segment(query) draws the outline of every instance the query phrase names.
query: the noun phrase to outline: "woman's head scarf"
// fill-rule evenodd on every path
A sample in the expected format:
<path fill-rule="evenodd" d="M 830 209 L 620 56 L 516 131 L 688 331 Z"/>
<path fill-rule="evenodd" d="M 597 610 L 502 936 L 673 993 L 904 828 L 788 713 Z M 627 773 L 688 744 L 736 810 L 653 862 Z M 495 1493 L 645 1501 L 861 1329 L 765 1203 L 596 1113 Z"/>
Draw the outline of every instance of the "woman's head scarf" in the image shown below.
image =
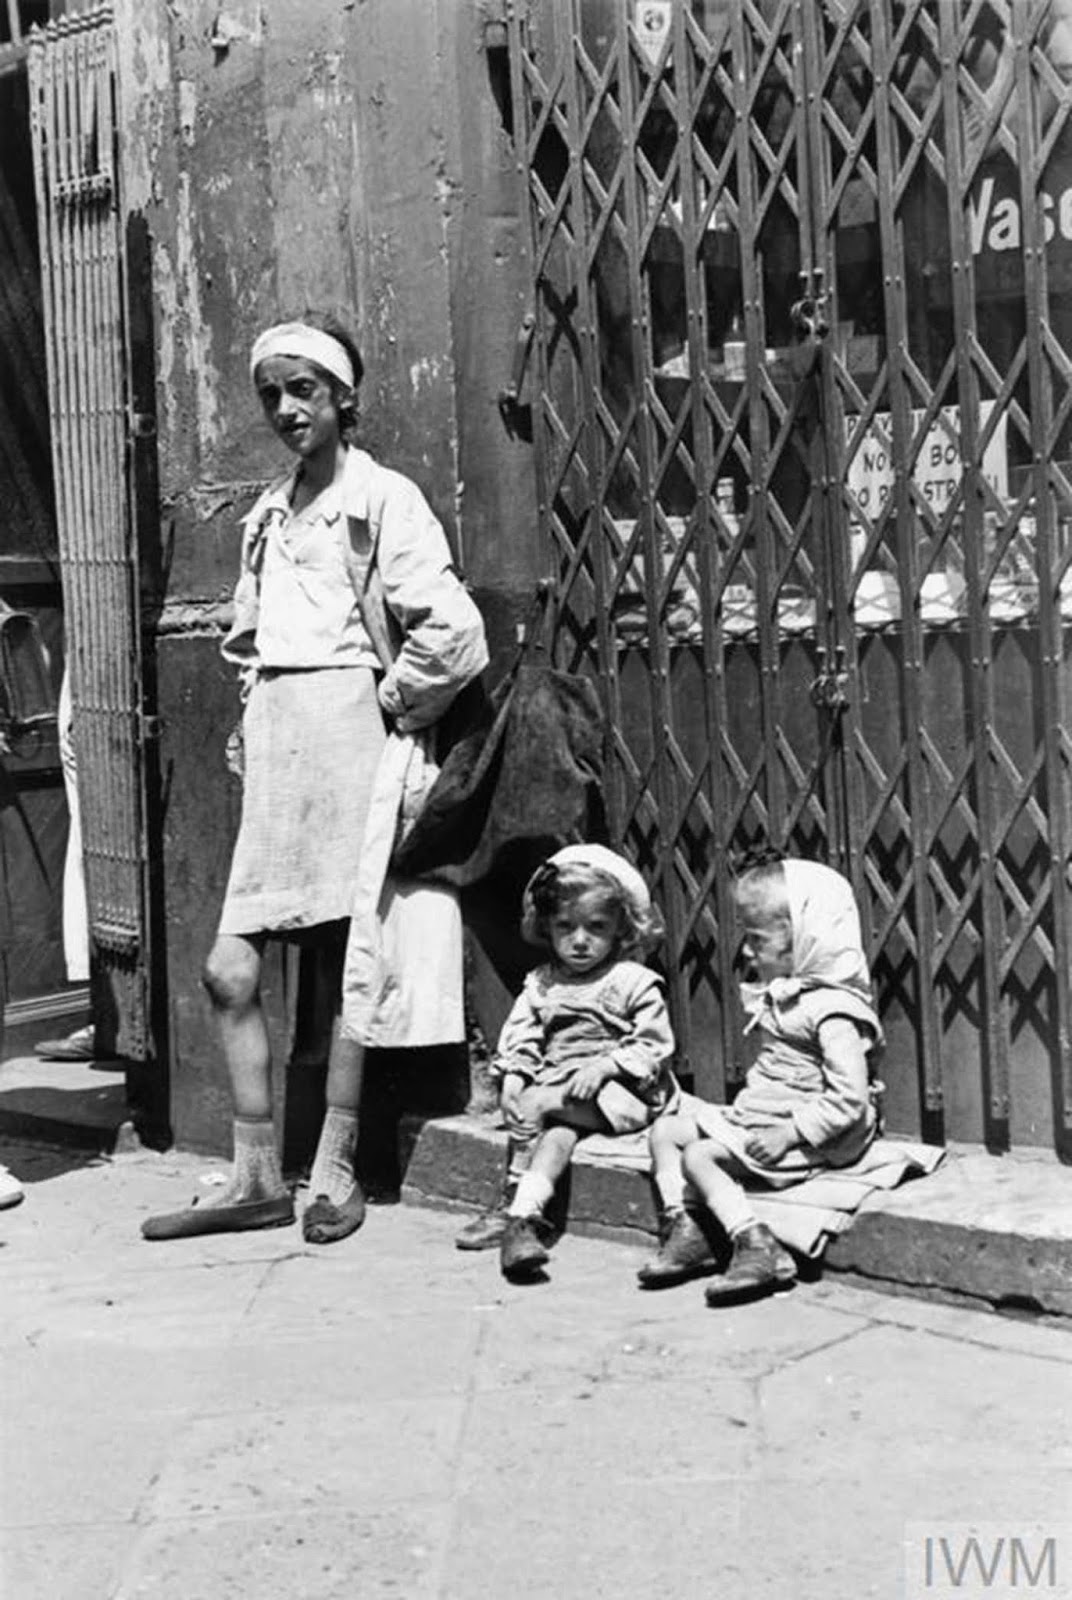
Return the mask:
<path fill-rule="evenodd" d="M 761 984 L 742 983 L 741 992 L 746 1011 L 750 1014 L 749 1029 L 757 1023 L 767 1005 L 777 1009 L 810 989 L 836 989 L 845 997 L 844 1013 L 869 1026 L 877 1037 L 881 1037 L 881 1028 L 874 1004 L 870 975 L 863 944 L 859 913 L 851 884 L 840 873 L 820 863 L 788 858 L 782 863 L 792 934 L 792 973 Z"/>

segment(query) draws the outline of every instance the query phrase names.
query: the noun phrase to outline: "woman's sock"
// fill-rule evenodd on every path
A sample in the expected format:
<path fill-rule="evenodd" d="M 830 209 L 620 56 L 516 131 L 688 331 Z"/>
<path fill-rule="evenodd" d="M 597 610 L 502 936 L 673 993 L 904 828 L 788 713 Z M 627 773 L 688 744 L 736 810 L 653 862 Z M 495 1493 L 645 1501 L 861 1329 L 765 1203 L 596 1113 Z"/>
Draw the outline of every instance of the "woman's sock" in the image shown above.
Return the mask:
<path fill-rule="evenodd" d="M 312 1199 L 323 1194 L 337 1207 L 348 1198 L 355 1184 L 354 1160 L 357 1138 L 358 1119 L 356 1111 L 328 1106 L 322 1127 L 309 1184 L 309 1193 Z"/>
<path fill-rule="evenodd" d="M 508 1215 L 524 1217 L 538 1216 L 542 1214 L 554 1191 L 554 1187 L 548 1178 L 541 1173 L 529 1171 L 521 1175 L 515 1195 L 508 1208 Z"/>
<path fill-rule="evenodd" d="M 287 1193 L 281 1169 L 272 1118 L 249 1118 L 235 1117 L 233 1127 L 233 1165 L 231 1178 L 227 1185 L 202 1203 L 213 1206 L 227 1205 L 253 1198 L 273 1198 Z"/>

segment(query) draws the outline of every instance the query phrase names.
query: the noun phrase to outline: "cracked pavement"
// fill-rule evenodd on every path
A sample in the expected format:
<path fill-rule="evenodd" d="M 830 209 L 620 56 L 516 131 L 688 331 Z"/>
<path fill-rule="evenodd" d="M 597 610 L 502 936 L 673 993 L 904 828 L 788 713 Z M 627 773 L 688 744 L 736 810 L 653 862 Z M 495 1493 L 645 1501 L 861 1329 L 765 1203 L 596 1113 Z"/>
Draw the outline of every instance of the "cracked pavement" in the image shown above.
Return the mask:
<path fill-rule="evenodd" d="M 548 1284 L 506 1285 L 494 1252 L 468 1256 L 452 1249 L 458 1217 L 404 1206 L 372 1209 L 360 1234 L 325 1250 L 303 1245 L 298 1228 L 153 1245 L 139 1238 L 142 1216 L 182 1204 L 222 1164 L 188 1155 L 138 1153 L 104 1160 L 8 1142 L 0 1155 L 27 1184 L 24 1205 L 0 1215 L 2 1438 L 0 1442 L 0 1590 L 5 1600 L 342 1600 L 457 1600 L 718 1595 L 719 1600 L 920 1600 L 945 1591 L 921 1579 L 924 1540 L 959 1537 L 964 1528 L 1049 1531 L 1058 1541 L 1058 1583 L 1044 1593 L 1072 1595 L 1072 1451 L 1069 1444 L 1072 1344 L 1066 1328 L 873 1292 L 830 1279 L 803 1285 L 771 1302 L 717 1312 L 705 1308 L 700 1284 L 646 1295 L 633 1282 L 644 1253 L 620 1244 L 567 1236 L 554 1250 Z"/>

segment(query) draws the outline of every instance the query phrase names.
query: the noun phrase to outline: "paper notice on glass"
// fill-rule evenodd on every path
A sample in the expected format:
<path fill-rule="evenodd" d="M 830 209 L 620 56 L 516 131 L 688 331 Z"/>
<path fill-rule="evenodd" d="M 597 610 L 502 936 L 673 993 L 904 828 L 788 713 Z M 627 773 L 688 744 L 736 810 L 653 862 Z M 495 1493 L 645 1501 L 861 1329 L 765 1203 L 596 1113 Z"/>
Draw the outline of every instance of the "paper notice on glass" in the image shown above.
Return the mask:
<path fill-rule="evenodd" d="M 877 516 L 892 492 L 894 480 L 891 419 L 889 413 L 879 412 L 861 438 L 853 440 L 860 418 L 851 415 L 844 418 L 847 456 L 847 484 L 860 509 L 869 517 Z M 913 479 L 928 507 L 940 516 L 959 493 L 965 467 L 961 450 L 960 407 L 954 405 L 945 407 L 927 431 L 915 460 Z M 1001 413 L 983 451 L 982 467 L 984 476 L 1002 502 L 1008 499 L 1007 415 Z M 980 403 L 980 433 L 987 431 L 995 403 L 988 400 Z M 913 433 L 917 436 L 926 413 L 921 410 L 912 411 Z"/>

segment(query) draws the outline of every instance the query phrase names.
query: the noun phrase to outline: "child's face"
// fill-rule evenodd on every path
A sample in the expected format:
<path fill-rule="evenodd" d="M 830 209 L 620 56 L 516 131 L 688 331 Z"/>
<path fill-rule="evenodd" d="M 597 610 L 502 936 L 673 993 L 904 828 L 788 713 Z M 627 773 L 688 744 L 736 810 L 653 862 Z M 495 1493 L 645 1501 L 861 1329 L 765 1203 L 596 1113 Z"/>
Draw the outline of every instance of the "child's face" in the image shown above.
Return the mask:
<path fill-rule="evenodd" d="M 792 923 L 784 896 L 773 885 L 759 891 L 739 890 L 736 896 L 737 919 L 741 937 L 740 953 L 744 979 L 750 982 L 767 983 L 775 978 L 789 976 L 792 971 Z"/>
<path fill-rule="evenodd" d="M 621 911 L 598 890 L 590 890 L 577 895 L 558 910 L 550 919 L 549 929 L 553 951 L 558 961 L 570 971 L 577 974 L 593 971 L 612 955 L 619 935 Z"/>

